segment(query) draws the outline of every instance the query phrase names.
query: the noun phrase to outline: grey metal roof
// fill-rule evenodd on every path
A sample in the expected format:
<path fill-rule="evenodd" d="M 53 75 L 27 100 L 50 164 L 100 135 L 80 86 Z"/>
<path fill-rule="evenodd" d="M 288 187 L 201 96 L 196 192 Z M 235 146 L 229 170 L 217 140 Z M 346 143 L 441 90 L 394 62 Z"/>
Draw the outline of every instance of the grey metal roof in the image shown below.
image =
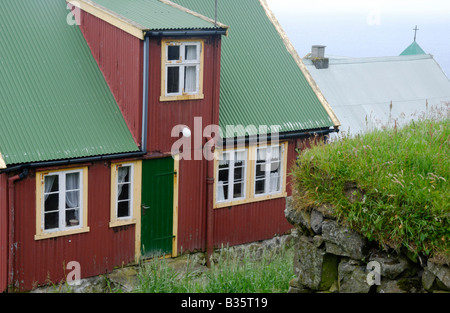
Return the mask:
<path fill-rule="evenodd" d="M 443 108 L 445 102 L 450 102 L 450 81 L 430 54 L 424 55 L 364 58 L 330 58 L 328 69 L 316 69 L 310 59 L 304 59 L 305 64 L 320 89 L 341 122 L 341 132 L 353 134 L 362 133 L 388 125 L 392 126 L 395 120 L 399 127 L 410 121 L 431 113 L 438 107 Z"/>

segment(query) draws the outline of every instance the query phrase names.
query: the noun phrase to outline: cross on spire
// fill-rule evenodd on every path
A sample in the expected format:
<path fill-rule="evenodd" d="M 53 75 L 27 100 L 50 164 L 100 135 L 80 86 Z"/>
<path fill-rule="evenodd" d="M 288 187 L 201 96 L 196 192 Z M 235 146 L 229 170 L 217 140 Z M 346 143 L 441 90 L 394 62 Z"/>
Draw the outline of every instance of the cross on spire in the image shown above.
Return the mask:
<path fill-rule="evenodd" d="M 414 38 L 414 43 L 416 40 L 417 31 L 420 29 L 417 28 L 417 24 L 413 30 L 415 31 Z"/>

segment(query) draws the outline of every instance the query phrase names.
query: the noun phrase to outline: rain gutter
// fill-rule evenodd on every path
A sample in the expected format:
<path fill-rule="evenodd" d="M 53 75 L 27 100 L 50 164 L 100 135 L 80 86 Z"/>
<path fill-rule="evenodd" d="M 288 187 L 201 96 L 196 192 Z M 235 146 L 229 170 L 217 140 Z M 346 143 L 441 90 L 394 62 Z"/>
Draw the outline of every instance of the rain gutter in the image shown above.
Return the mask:
<path fill-rule="evenodd" d="M 270 134 L 266 135 L 248 136 L 243 137 L 225 138 L 222 141 L 222 147 L 226 147 L 231 144 L 247 144 L 250 142 L 259 142 L 260 138 L 264 139 L 268 142 L 272 140 L 272 139 L 277 140 L 283 140 L 297 138 L 304 138 L 314 136 L 327 135 L 335 132 L 338 133 L 340 129 L 336 128 L 326 128 L 321 129 L 306 131 L 302 131 L 281 133 L 274 136 Z"/>
<path fill-rule="evenodd" d="M 184 37 L 188 36 L 189 37 L 204 36 L 225 35 L 227 34 L 227 30 L 221 29 L 217 29 L 219 30 L 193 30 L 187 31 L 183 30 L 175 31 L 150 31 L 146 32 L 145 37 Z"/>

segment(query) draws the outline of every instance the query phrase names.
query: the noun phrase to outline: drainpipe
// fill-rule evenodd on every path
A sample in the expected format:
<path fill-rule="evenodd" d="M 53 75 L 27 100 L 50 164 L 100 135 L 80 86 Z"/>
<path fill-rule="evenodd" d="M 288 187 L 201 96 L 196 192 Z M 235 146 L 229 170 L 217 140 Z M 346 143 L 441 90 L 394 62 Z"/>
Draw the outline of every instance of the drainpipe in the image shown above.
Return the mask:
<path fill-rule="evenodd" d="M 8 244 L 9 248 L 7 252 L 8 254 L 8 285 L 11 285 L 13 283 L 14 273 L 14 269 L 13 265 L 14 259 L 14 223 L 15 203 L 14 199 L 15 191 L 15 182 L 24 179 L 28 174 L 28 169 L 24 169 L 22 173 L 11 177 L 8 180 L 8 204 L 9 209 L 8 212 L 9 216 L 8 227 Z"/>
<path fill-rule="evenodd" d="M 210 267 L 211 263 L 211 259 L 213 252 L 213 246 L 214 218 L 214 201 L 213 197 L 214 193 L 214 161 L 206 160 L 207 164 L 207 175 L 206 179 L 207 189 L 207 212 L 206 210 L 207 226 L 206 242 L 207 250 L 207 266 Z M 219 88 L 219 85 L 217 81 L 217 75 L 218 71 L 217 67 L 218 59 L 217 61 L 218 56 L 217 52 L 218 46 L 218 41 L 217 37 L 214 37 L 214 42 L 213 57 L 214 63 L 213 67 L 212 106 L 212 118 L 211 123 L 215 123 L 215 118 L 216 112 L 215 108 L 217 100 L 217 88 Z M 212 138 L 207 138 L 207 142 L 212 142 Z M 214 144 L 213 142 L 212 151 L 214 151 L 215 142 Z"/>
<path fill-rule="evenodd" d="M 211 259 L 213 252 L 213 232 L 214 220 L 213 216 L 214 212 L 214 201 L 213 197 L 214 191 L 214 162 L 212 161 L 206 160 L 207 164 L 207 175 L 206 179 L 207 189 L 207 209 L 206 213 L 207 223 L 207 240 L 206 244 L 207 248 L 207 267 L 210 267 L 211 263 Z M 208 142 L 211 142 L 212 138 L 207 138 Z M 214 143 L 210 151 L 214 151 Z"/>
<path fill-rule="evenodd" d="M 149 89 L 148 91 L 149 85 L 149 37 L 145 37 L 144 42 L 143 70 L 143 92 L 142 115 L 142 128 L 141 141 L 142 139 L 141 148 L 141 152 L 146 152 L 147 148 L 147 138 L 148 116 L 148 107 Z"/>

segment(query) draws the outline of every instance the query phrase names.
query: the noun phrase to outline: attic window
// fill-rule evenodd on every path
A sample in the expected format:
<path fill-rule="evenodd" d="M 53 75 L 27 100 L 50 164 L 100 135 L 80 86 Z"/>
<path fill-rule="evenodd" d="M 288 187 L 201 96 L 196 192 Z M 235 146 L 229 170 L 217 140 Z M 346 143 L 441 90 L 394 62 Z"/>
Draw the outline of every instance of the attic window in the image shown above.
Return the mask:
<path fill-rule="evenodd" d="M 175 100 L 203 99 L 202 73 L 203 59 L 203 41 L 163 41 L 162 48 L 163 61 L 162 80 L 162 88 L 161 101 Z"/>

